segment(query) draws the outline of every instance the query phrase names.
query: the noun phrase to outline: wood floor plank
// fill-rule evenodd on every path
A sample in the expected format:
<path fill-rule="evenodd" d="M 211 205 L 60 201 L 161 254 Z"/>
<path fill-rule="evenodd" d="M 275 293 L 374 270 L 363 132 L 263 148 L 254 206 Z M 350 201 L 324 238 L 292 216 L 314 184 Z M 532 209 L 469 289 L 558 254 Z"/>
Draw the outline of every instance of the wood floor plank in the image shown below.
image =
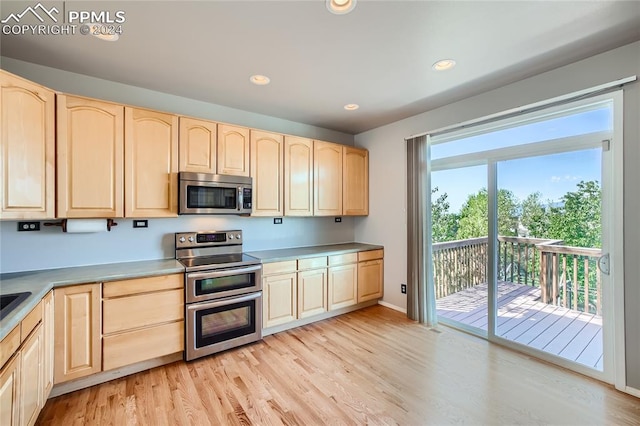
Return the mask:
<path fill-rule="evenodd" d="M 599 382 L 445 327 L 434 330 L 407 319 L 405 315 L 381 306 L 368 308 L 266 337 L 263 341 L 186 363 L 180 361 L 49 400 L 37 421 L 41 425 L 311 425 L 339 424 L 350 425 L 419 425 L 476 424 L 499 425 L 523 424 L 640 425 L 640 401 Z"/>

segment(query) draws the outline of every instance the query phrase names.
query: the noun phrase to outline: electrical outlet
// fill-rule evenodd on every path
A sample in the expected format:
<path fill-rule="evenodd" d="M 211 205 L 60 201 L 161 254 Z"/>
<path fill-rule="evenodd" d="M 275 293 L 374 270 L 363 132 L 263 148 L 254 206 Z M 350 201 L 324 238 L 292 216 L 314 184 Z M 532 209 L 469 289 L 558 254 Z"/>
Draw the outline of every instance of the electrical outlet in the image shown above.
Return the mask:
<path fill-rule="evenodd" d="M 40 222 L 18 222 L 18 225 L 17 230 L 20 231 L 39 231 L 40 229 Z"/>
<path fill-rule="evenodd" d="M 336 223 L 340 223 L 342 222 L 342 218 L 340 217 L 335 217 L 335 219 L 334 219 Z"/>
<path fill-rule="evenodd" d="M 274 218 L 274 222 L 272 223 L 277 224 L 281 224 L 283 223 L 283 219 L 281 218 Z"/>
<path fill-rule="evenodd" d="M 133 223 L 133 228 L 148 228 L 148 220 L 134 220 Z"/>
<path fill-rule="evenodd" d="M 406 284 L 402 283 L 404 284 L 401 284 L 401 292 L 402 294 L 406 294 L 407 292 L 407 288 Z"/>

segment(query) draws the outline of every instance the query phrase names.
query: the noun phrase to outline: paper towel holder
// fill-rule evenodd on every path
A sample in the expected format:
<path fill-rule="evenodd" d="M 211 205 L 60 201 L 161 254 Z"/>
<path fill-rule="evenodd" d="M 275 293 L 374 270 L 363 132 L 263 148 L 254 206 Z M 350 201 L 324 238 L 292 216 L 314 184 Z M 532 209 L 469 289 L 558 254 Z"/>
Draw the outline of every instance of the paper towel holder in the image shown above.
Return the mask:
<path fill-rule="evenodd" d="M 63 232 L 67 233 L 67 219 L 62 219 L 61 221 L 57 222 L 52 222 L 44 223 L 44 226 L 59 226 L 61 227 Z M 106 219 L 107 223 L 107 229 L 110 233 L 112 227 L 119 225 L 112 219 Z"/>

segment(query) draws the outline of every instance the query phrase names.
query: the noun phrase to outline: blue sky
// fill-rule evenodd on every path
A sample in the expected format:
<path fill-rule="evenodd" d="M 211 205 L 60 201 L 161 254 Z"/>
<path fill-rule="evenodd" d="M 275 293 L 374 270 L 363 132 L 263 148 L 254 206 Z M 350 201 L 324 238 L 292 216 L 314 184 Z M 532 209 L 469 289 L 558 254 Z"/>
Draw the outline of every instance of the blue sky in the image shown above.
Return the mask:
<path fill-rule="evenodd" d="M 522 201 L 529 194 L 537 191 L 541 193 L 543 200 L 558 201 L 566 192 L 575 190 L 578 182 L 593 180 L 601 182 L 601 148 L 513 160 L 498 163 L 498 187 L 510 190 Z M 608 106 L 599 109 L 472 137 L 431 147 L 433 159 L 546 140 L 612 129 L 612 110 Z M 458 212 L 469 195 L 487 187 L 487 177 L 486 166 L 476 166 L 432 173 L 432 187 L 439 187 L 437 195 L 447 192 L 451 212 Z"/>

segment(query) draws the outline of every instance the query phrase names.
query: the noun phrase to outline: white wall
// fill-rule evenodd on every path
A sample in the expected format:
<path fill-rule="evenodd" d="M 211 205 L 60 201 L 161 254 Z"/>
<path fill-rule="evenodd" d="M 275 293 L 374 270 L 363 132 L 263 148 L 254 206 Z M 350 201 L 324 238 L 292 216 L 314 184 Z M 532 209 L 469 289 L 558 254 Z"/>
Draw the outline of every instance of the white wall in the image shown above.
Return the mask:
<path fill-rule="evenodd" d="M 335 223 L 333 218 L 285 218 L 282 225 L 274 225 L 271 218 L 243 218 L 235 216 L 182 216 L 178 218 L 149 220 L 149 229 L 133 229 L 131 220 L 118 220 L 119 225 L 110 233 L 90 234 L 63 234 L 59 228 L 43 228 L 38 232 L 17 232 L 17 222 L 0 222 L 0 273 L 114 262 L 167 258 L 174 257 L 173 233 L 201 230 L 243 229 L 245 238 L 244 251 L 354 241 L 354 223 L 352 218 L 343 218 L 342 223 Z M 1 68 L 59 91 L 164 111 L 246 126 L 254 128 L 353 145 L 353 136 L 327 129 L 207 103 L 64 71 L 3 57 L 0 61 Z"/>
<path fill-rule="evenodd" d="M 356 219 L 355 236 L 357 241 L 374 241 L 385 246 L 385 286 L 384 301 L 406 309 L 406 295 L 400 294 L 400 283 L 406 282 L 406 158 L 404 138 L 416 134 L 513 108 L 634 75 L 640 75 L 640 41 L 500 88 L 357 135 L 355 139 L 356 145 L 370 150 L 370 185 L 371 189 L 370 212 L 369 217 Z M 637 187 L 640 180 L 640 119 L 640 82 L 624 87 L 624 143 L 625 291 L 627 346 L 627 369 L 629 385 L 640 389 L 640 336 L 637 331 L 640 320 L 640 242 L 640 228 L 637 224 L 640 210 L 640 192 Z"/>

